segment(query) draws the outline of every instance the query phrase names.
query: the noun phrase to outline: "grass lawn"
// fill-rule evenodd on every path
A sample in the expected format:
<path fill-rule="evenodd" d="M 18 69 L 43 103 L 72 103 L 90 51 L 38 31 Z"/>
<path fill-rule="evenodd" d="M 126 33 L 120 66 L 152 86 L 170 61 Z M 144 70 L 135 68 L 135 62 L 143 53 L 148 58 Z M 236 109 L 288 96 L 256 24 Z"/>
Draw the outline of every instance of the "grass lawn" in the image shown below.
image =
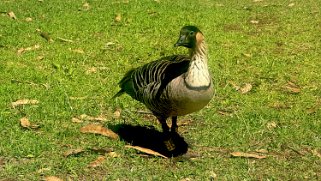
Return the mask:
<path fill-rule="evenodd" d="M 321 180 L 321 5 L 321 1 L 245 0 L 238 1 L 220 0 L 175 1 L 165 0 L 91 0 L 85 1 L 67 0 L 1 0 L 0 7 L 0 180 L 41 180 L 53 176 L 66 180 L 249 180 Z M 189 24 L 198 26 L 204 32 L 209 48 L 209 64 L 215 86 L 216 94 L 207 107 L 198 112 L 178 118 L 180 123 L 179 133 L 189 145 L 188 153 L 178 157 L 167 159 L 151 156 L 125 146 L 129 144 L 122 140 L 114 140 L 101 135 L 80 133 L 80 128 L 91 123 L 100 124 L 107 128 L 111 128 L 126 124 L 130 125 L 160 128 L 155 118 L 142 112 L 147 111 L 143 105 L 125 95 L 115 100 L 110 99 L 118 90 L 117 83 L 127 70 L 164 56 L 187 53 L 184 48 L 174 48 L 181 27 Z M 262 159 L 232 156 L 233 151 L 267 157 Z M 23 99 L 34 100 L 28 104 L 12 106 L 12 102 Z M 21 118 L 27 118 L 31 124 L 25 128 L 20 123 Z M 66 152 L 81 149 L 80 153 L 64 156 Z M 97 149 L 106 151 L 101 154 Z"/>

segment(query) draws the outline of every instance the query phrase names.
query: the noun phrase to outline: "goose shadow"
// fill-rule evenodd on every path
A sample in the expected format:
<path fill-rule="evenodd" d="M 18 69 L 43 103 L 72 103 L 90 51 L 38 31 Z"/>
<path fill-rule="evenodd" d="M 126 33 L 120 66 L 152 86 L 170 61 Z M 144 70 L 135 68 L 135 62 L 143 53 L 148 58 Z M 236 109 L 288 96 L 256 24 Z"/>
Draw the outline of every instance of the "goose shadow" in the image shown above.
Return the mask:
<path fill-rule="evenodd" d="M 157 152 L 162 154 L 168 157 L 174 157 L 182 155 L 186 153 L 187 153 L 188 148 L 188 144 L 185 142 L 184 138 L 177 133 L 171 133 L 171 137 L 172 141 L 175 146 L 175 150 L 169 151 L 165 145 L 166 136 L 161 132 L 157 130 L 153 127 L 139 126 L 135 126 L 127 124 L 118 124 L 116 125 L 111 125 L 109 126 L 112 130 L 118 134 L 121 139 L 122 140 L 134 146 L 138 146 L 150 149 Z"/>

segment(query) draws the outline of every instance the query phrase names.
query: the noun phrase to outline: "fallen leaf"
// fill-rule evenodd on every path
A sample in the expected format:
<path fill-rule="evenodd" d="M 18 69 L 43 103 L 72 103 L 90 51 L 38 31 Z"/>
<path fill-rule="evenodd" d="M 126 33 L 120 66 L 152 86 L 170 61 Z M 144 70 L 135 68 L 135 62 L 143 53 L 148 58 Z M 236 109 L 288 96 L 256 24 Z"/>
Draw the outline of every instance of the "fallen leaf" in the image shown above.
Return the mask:
<path fill-rule="evenodd" d="M 285 85 L 284 84 L 283 89 L 288 92 L 291 93 L 296 94 L 301 92 L 301 90 L 299 86 L 294 83 L 290 81 Z"/>
<path fill-rule="evenodd" d="M 112 157 L 113 158 L 117 158 L 121 156 L 117 153 L 113 151 L 109 153 L 108 152 L 108 156 Z"/>
<path fill-rule="evenodd" d="M 120 22 L 122 18 L 121 15 L 122 14 L 117 14 L 115 17 L 115 21 L 118 22 Z"/>
<path fill-rule="evenodd" d="M 234 89 L 238 91 L 240 88 L 240 86 L 239 86 L 235 83 L 232 81 L 228 81 L 228 82 Z"/>
<path fill-rule="evenodd" d="M 25 105 L 34 105 L 39 103 L 39 102 L 38 100 L 28 99 L 20 99 L 22 100 L 18 100 L 16 101 L 11 103 L 12 107 L 15 108 L 16 106 Z"/>
<path fill-rule="evenodd" d="M 27 51 L 31 51 L 36 50 L 40 48 L 40 45 L 36 44 L 36 45 L 25 48 L 20 48 L 17 50 L 17 54 L 20 55 L 25 52 Z"/>
<path fill-rule="evenodd" d="M 320 153 L 317 149 L 313 149 L 312 152 L 312 154 L 320 158 L 321 160 L 321 151 Z"/>
<path fill-rule="evenodd" d="M 267 157 L 265 156 L 252 153 L 237 152 L 231 152 L 233 153 L 229 153 L 234 157 L 239 157 L 250 158 L 263 159 Z"/>
<path fill-rule="evenodd" d="M 253 56 L 252 55 L 248 53 L 243 53 L 242 55 L 249 58 Z"/>
<path fill-rule="evenodd" d="M 79 48 L 77 49 L 68 49 L 71 51 L 76 53 L 83 54 L 85 53 L 83 49 Z"/>
<path fill-rule="evenodd" d="M 137 150 L 147 154 L 161 157 L 165 158 L 169 158 L 157 152 L 150 149 L 137 146 L 126 145 L 125 147 L 128 148 L 136 149 Z"/>
<path fill-rule="evenodd" d="M 85 150 L 81 148 L 76 148 L 78 149 L 73 149 L 66 151 L 63 155 L 64 157 L 68 157 L 74 155 L 78 155 L 84 152 L 85 152 Z"/>
<path fill-rule="evenodd" d="M 252 89 L 252 85 L 248 83 L 244 84 L 239 90 L 239 92 L 243 94 L 247 93 Z"/>
<path fill-rule="evenodd" d="M 89 10 L 90 8 L 90 6 L 88 2 L 86 2 L 83 4 L 83 8 L 86 10 Z"/>
<path fill-rule="evenodd" d="M 106 121 L 106 118 L 102 117 L 103 116 L 93 117 L 85 114 L 81 114 L 79 118 L 86 121 Z"/>
<path fill-rule="evenodd" d="M 63 42 L 67 42 L 72 43 L 75 41 L 72 40 L 59 37 L 57 37 L 57 39 Z"/>
<path fill-rule="evenodd" d="M 11 11 L 7 13 L 8 16 L 13 19 L 16 20 L 18 18 L 14 15 L 16 14 L 12 11 Z"/>
<path fill-rule="evenodd" d="M 63 181 L 63 180 L 55 176 L 48 176 L 47 178 L 46 176 L 44 180 L 47 181 Z"/>
<path fill-rule="evenodd" d="M 121 109 L 115 109 L 117 110 L 113 113 L 114 117 L 114 118 L 118 119 L 121 115 Z"/>
<path fill-rule="evenodd" d="M 271 130 L 277 127 L 277 124 L 273 121 L 269 122 L 268 122 L 266 126 L 269 130 Z"/>
<path fill-rule="evenodd" d="M 83 120 L 76 118 L 72 118 L 72 122 L 75 123 L 82 123 L 83 121 Z"/>
<path fill-rule="evenodd" d="M 27 22 L 30 22 L 34 20 L 30 17 L 28 17 L 24 20 Z"/>
<path fill-rule="evenodd" d="M 262 153 L 267 154 L 268 152 L 268 150 L 264 149 L 258 149 L 256 150 L 255 151 L 255 152 L 260 153 Z"/>
<path fill-rule="evenodd" d="M 250 23 L 255 24 L 259 24 L 259 21 L 257 20 L 251 20 Z"/>
<path fill-rule="evenodd" d="M 37 173 L 42 174 L 45 172 L 49 171 L 52 169 L 49 167 L 45 167 L 47 168 L 42 168 L 37 171 Z"/>
<path fill-rule="evenodd" d="M 20 119 L 20 125 L 25 128 L 29 128 L 31 125 L 30 120 L 29 122 L 28 118 L 24 117 Z"/>
<path fill-rule="evenodd" d="M 80 131 L 83 133 L 91 133 L 103 135 L 113 139 L 118 139 L 119 137 L 116 133 L 109 129 L 103 127 L 103 126 L 95 124 L 90 124 L 88 125 L 87 125 L 81 128 Z"/>
<path fill-rule="evenodd" d="M 89 164 L 89 167 L 96 168 L 94 167 L 100 166 L 103 162 L 104 160 L 105 162 L 106 157 L 104 156 L 98 156 L 98 158 L 94 161 Z"/>
<path fill-rule="evenodd" d="M 296 3 L 291 3 L 287 6 L 289 7 L 293 7 L 295 4 Z"/>

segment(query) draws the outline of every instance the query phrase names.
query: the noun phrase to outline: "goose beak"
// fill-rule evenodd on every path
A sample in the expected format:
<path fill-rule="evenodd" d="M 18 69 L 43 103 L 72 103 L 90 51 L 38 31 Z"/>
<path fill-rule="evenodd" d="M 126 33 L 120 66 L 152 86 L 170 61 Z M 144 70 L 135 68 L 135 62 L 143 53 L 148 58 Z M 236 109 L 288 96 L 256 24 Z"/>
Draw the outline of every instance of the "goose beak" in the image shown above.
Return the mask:
<path fill-rule="evenodd" d="M 174 47 L 176 47 L 184 45 L 185 43 L 186 36 L 185 35 L 181 35 L 179 39 L 174 45 Z"/>

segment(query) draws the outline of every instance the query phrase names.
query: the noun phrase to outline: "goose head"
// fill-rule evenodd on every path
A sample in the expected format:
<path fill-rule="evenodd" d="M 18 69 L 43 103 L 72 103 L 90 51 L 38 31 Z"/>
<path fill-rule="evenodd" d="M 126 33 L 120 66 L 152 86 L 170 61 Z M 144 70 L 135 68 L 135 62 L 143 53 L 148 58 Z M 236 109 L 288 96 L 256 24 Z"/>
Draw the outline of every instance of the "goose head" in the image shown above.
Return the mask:
<path fill-rule="evenodd" d="M 195 49 L 204 39 L 204 37 L 202 33 L 197 27 L 193 26 L 185 26 L 181 29 L 179 38 L 176 44 L 174 45 L 175 47 L 179 46 L 183 46 L 191 49 Z"/>

